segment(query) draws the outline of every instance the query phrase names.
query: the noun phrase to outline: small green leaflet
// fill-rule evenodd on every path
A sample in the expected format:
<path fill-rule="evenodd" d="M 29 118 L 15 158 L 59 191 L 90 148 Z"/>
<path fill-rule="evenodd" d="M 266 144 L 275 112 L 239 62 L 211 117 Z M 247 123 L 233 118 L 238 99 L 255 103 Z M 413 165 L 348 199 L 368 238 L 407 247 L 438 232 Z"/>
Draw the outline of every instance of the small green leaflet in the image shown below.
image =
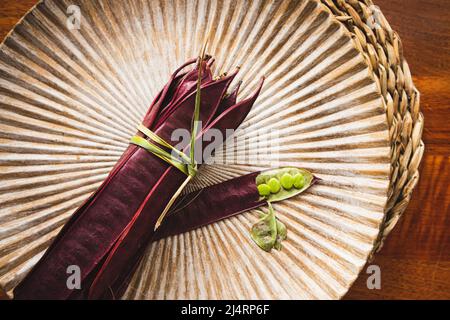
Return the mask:
<path fill-rule="evenodd" d="M 269 203 L 269 213 L 260 212 L 260 219 L 252 228 L 251 233 L 251 237 L 256 244 L 262 249 L 267 252 L 270 252 L 274 248 L 277 250 L 281 250 L 282 246 L 282 241 L 287 238 L 287 230 L 285 225 L 280 221 L 276 217 L 275 212 L 271 204 Z"/>
<path fill-rule="evenodd" d="M 287 238 L 287 229 L 285 225 L 280 221 L 278 219 L 276 220 L 277 224 L 277 239 L 275 243 L 274 248 L 279 251 L 282 249 L 282 241 L 286 240 Z"/>

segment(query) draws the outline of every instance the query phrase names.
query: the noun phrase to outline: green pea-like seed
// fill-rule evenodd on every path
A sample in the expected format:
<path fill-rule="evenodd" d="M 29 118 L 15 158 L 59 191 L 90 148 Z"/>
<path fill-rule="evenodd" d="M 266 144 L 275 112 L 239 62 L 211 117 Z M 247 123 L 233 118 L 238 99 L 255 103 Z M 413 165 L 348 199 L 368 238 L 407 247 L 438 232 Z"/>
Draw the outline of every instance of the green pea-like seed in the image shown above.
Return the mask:
<path fill-rule="evenodd" d="M 305 182 L 305 177 L 301 174 L 299 173 L 294 176 L 294 187 L 298 189 L 300 189 L 304 187 L 306 180 Z"/>
<path fill-rule="evenodd" d="M 258 175 L 256 179 L 256 185 L 260 185 L 265 183 L 265 177 L 261 175 Z"/>
<path fill-rule="evenodd" d="M 271 193 L 271 187 L 270 189 L 269 185 L 265 184 L 261 184 L 257 187 L 258 189 L 258 193 L 259 191 L 260 196 L 269 196 Z"/>
<path fill-rule="evenodd" d="M 281 185 L 282 185 L 284 189 L 288 190 L 292 189 L 294 182 L 293 176 L 288 173 L 285 173 L 281 178 Z"/>
<path fill-rule="evenodd" d="M 275 178 L 271 178 L 268 182 L 268 184 L 270 188 L 271 193 L 275 194 L 279 192 L 281 188 L 280 182 Z"/>

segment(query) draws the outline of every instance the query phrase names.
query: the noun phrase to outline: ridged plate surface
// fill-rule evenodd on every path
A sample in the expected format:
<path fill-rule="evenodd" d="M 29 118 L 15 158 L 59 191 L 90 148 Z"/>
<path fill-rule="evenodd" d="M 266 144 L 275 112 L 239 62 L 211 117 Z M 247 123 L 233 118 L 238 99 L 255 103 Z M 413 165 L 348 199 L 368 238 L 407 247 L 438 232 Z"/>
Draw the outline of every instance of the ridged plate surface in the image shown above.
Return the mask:
<path fill-rule="evenodd" d="M 0 48 L 0 286 L 9 293 L 37 261 L 70 215 L 98 186 L 118 159 L 154 96 L 167 80 L 170 73 L 184 61 L 197 55 L 204 40 L 209 39 L 209 52 L 216 57 L 216 74 L 242 66 L 237 81 L 244 80 L 241 99 L 254 90 L 261 76 L 266 75 L 267 81 L 256 105 L 237 136 L 238 144 L 234 148 L 226 147 L 216 155 L 235 153 L 237 162 L 205 166 L 191 189 L 215 183 L 271 165 L 291 165 L 303 167 L 316 173 L 324 181 L 296 199 L 276 205 L 279 217 L 288 227 L 289 236 L 282 251 L 268 254 L 256 247 L 249 237 L 249 229 L 258 217 L 253 211 L 198 230 L 149 245 L 146 255 L 134 276 L 125 297 L 129 299 L 300 299 L 336 299 L 344 295 L 358 275 L 372 249 L 383 219 L 390 171 L 389 142 L 384 104 L 367 66 L 344 27 L 317 1 L 246 1 L 192 0 L 64 1 L 51 0 L 40 3 L 15 29 Z M 72 4 L 79 5 L 82 15 L 80 30 L 68 30 L 66 8 Z M 258 159 L 258 152 L 267 155 Z"/>

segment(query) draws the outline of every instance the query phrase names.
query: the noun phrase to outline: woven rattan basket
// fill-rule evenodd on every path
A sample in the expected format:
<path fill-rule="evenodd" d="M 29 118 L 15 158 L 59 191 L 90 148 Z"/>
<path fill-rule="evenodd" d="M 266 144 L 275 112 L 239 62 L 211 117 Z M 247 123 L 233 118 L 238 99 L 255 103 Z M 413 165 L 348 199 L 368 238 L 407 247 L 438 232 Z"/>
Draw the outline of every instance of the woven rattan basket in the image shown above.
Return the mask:
<path fill-rule="evenodd" d="M 206 23 L 198 22 L 199 15 L 215 13 L 209 21 L 220 42 L 225 38 L 232 53 L 222 52 L 216 42 L 214 50 L 231 66 L 234 58 L 246 62 L 247 56 L 236 54 L 235 31 L 240 30 L 243 17 L 248 13 L 247 31 L 269 26 L 275 11 L 282 7 L 276 26 L 271 26 L 271 35 L 278 32 L 288 11 L 299 15 L 289 21 L 292 34 L 305 31 L 304 21 L 315 15 L 321 37 L 305 34 L 306 46 L 318 45 L 321 58 L 335 38 L 331 59 L 323 58 L 322 78 L 346 92 L 346 98 L 339 102 L 340 116 L 349 117 L 348 131 L 357 132 L 360 128 L 378 135 L 381 146 L 368 146 L 369 153 L 355 156 L 362 167 L 381 171 L 382 179 L 369 187 L 378 192 L 374 197 L 370 190 L 364 208 L 364 192 L 358 193 L 372 177 L 358 182 L 341 190 L 333 184 L 317 189 L 309 206 L 310 216 L 302 213 L 301 201 L 283 207 L 285 220 L 291 229 L 296 246 L 288 245 L 282 265 L 274 256 L 264 255 L 249 242 L 245 233 L 255 215 L 241 215 L 233 220 L 163 242 L 151 247 L 130 286 L 129 299 L 150 298 L 229 298 L 340 298 L 345 294 L 368 259 L 381 249 L 384 241 L 405 211 L 419 178 L 419 167 L 424 151 L 422 136 L 424 120 L 419 108 L 420 94 L 414 86 L 408 65 L 403 56 L 400 38 L 391 28 L 380 10 L 369 0 L 328 0 L 254 1 L 246 13 L 239 6 L 248 6 L 246 1 L 231 1 L 234 14 L 232 28 L 214 18 L 222 11 L 229 13 L 229 6 L 220 1 L 182 0 L 75 1 L 87 10 L 91 24 L 85 33 L 73 34 L 66 30 L 67 7 L 72 3 L 68 0 L 50 0 L 39 2 L 11 33 L 0 48 L 0 107 L 6 107 L 0 123 L 6 128 L 0 147 L 5 153 L 4 185 L 0 185 L 2 199 L 6 199 L 0 215 L 0 288 L 9 294 L 41 256 L 67 218 L 106 176 L 134 132 L 134 123 L 127 128 L 125 124 L 145 112 L 152 94 L 174 66 L 163 65 L 171 45 L 156 43 L 157 54 L 153 57 L 142 38 L 158 37 L 162 31 L 178 38 L 177 30 L 163 30 L 151 20 L 172 18 L 180 8 L 189 12 L 176 23 L 191 27 L 190 32 L 207 29 Z M 98 109 L 102 120 L 119 122 L 114 130 L 97 121 L 98 136 L 86 138 L 85 125 L 77 116 L 89 122 L 91 105 Z M 226 267 L 205 252 L 216 245 L 217 254 L 240 260 L 237 267 Z M 268 109 L 277 105 L 276 93 L 265 92 L 264 106 L 254 112 L 264 112 L 274 121 L 278 120 Z M 213 243 L 211 239 L 230 237 L 233 225 L 241 231 L 233 236 L 245 250 L 230 245 Z M 177 58 L 194 53 L 194 36 L 185 37 L 182 50 L 176 46 Z M 268 280 L 262 271 L 255 272 L 247 266 L 250 260 L 257 265 L 271 265 L 277 272 Z M 102 85 L 97 88 L 95 72 L 108 81 L 106 88 L 121 89 L 115 97 Z M 228 178 L 245 173 L 250 167 L 241 166 L 230 170 L 220 178 Z M 361 128 L 353 123 L 351 118 L 359 112 L 369 114 Z M 342 57 L 345 65 L 342 77 L 329 67 Z M 71 110 L 78 108 L 77 99 L 83 100 L 87 95 L 87 114 Z M 317 111 L 325 119 L 338 109 L 335 105 Z M 328 159 L 341 154 L 338 145 L 328 145 Z M 276 76 L 286 72 L 290 78 L 296 78 L 295 67 L 285 66 Z M 341 200 L 343 204 L 342 215 L 326 211 Z M 138 37 L 122 31 L 131 25 L 130 20 L 137 24 Z M 156 289 L 151 280 L 156 268 L 163 279 Z M 314 50 L 305 50 L 302 60 L 315 61 Z M 358 89 L 369 96 L 361 112 Z M 274 50 L 284 45 L 283 41 L 272 48 L 266 34 L 261 43 Z M 316 165 L 327 175 L 330 171 L 325 160 Z M 114 64 L 105 67 L 94 49 Z M 138 92 L 130 102 L 127 89 L 136 87 Z M 313 82 L 287 82 L 291 89 Z M 104 115 L 107 108 L 119 115 L 115 120 Z M 383 129 L 375 129 L 368 124 L 375 117 Z M 327 202 L 325 209 L 315 205 L 322 195 Z M 310 233 L 304 237 L 305 222 L 312 222 Z M 288 39 L 288 45 L 296 49 L 300 40 Z M 112 142 L 113 149 L 105 151 L 100 148 L 106 142 Z M 148 72 L 154 72 L 155 77 L 148 88 Z M 104 105 L 92 103 L 91 97 L 100 97 Z M 253 48 L 245 47 L 256 58 L 263 50 L 252 52 Z M 64 172 L 66 168 L 76 181 L 69 181 Z M 247 94 L 255 84 L 251 83 L 242 90 Z M 270 71 L 280 66 L 273 62 L 266 70 Z M 362 89 L 346 81 L 364 83 Z M 53 176 L 46 190 L 46 174 Z M 81 148 L 75 140 L 79 135 L 83 138 Z M 116 21 L 108 28 L 103 20 Z M 259 77 L 257 68 L 246 68 Z M 273 291 L 271 285 L 277 281 L 280 287 Z M 149 35 L 142 31 L 146 28 L 156 32 Z M 204 271 L 201 277 L 195 272 L 196 267 Z M 222 283 L 227 276 L 234 284 Z M 177 273 L 170 269 L 178 266 L 182 269 Z M 311 96 L 323 94 L 312 89 Z M 141 14 L 142 20 L 129 18 Z M 249 21 L 263 20 L 254 26 Z M 376 162 L 379 157 L 383 162 L 379 167 Z M 292 154 L 297 146 L 291 143 Z M 30 159 L 23 158 L 23 154 L 30 154 Z M 352 110 L 346 110 L 348 100 Z M 331 163 L 333 169 L 341 163 Z M 63 169 L 53 169 L 54 163 Z M 222 266 L 228 275 L 221 274 Z M 296 212 L 303 220 L 297 221 Z M 83 48 L 78 51 L 74 43 Z"/>
<path fill-rule="evenodd" d="M 388 203 L 385 210 L 386 216 L 373 255 L 381 249 L 386 238 L 393 229 L 406 209 L 419 178 L 419 168 L 424 152 L 424 144 L 422 138 L 424 123 L 424 118 L 420 110 L 420 94 L 414 85 L 411 73 L 408 64 L 403 56 L 402 44 L 398 34 L 391 27 L 379 8 L 374 5 L 373 1 L 341 0 L 334 1 L 328 0 L 322 0 L 323 4 L 327 6 L 331 11 L 348 29 L 353 35 L 356 47 L 362 52 L 372 70 L 386 104 L 386 111 L 390 128 L 390 135 L 392 151 L 391 163 L 392 169 Z"/>

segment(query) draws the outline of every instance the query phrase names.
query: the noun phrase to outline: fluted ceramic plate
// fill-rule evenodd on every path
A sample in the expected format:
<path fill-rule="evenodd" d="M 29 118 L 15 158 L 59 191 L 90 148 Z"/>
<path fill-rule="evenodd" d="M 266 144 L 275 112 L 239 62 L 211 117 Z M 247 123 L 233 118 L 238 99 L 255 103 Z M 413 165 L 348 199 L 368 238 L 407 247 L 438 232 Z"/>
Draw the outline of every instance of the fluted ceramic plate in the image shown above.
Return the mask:
<path fill-rule="evenodd" d="M 244 80 L 241 98 L 249 95 L 263 75 L 268 76 L 263 92 L 243 126 L 244 130 L 236 134 L 247 145 L 224 149 L 216 155 L 236 152 L 236 162 L 203 166 L 201 174 L 190 188 L 217 183 L 273 164 L 272 154 L 278 155 L 278 166 L 299 166 L 316 173 L 323 181 L 298 198 L 275 205 L 280 218 L 288 227 L 288 238 L 281 252 L 264 253 L 250 239 L 248 231 L 257 218 L 256 212 L 251 212 L 181 235 L 150 244 L 144 258 L 132 280 L 124 298 L 133 299 L 335 299 L 343 296 L 361 271 L 372 249 L 384 216 L 390 169 L 388 126 L 382 99 L 364 58 L 355 47 L 350 34 L 319 1 L 266 1 L 173 0 L 83 1 L 49 0 L 40 3 L 19 23 L 0 48 L 0 286 L 9 293 L 35 264 L 72 213 L 100 184 L 120 156 L 155 95 L 167 80 L 170 73 L 185 60 L 196 56 L 205 40 L 209 40 L 209 52 L 217 59 L 216 74 L 242 66 L 237 80 Z M 82 16 L 80 30 L 68 30 L 66 9 L 72 4 L 78 5 Z M 245 155 L 269 154 L 267 158 L 248 160 Z"/>

